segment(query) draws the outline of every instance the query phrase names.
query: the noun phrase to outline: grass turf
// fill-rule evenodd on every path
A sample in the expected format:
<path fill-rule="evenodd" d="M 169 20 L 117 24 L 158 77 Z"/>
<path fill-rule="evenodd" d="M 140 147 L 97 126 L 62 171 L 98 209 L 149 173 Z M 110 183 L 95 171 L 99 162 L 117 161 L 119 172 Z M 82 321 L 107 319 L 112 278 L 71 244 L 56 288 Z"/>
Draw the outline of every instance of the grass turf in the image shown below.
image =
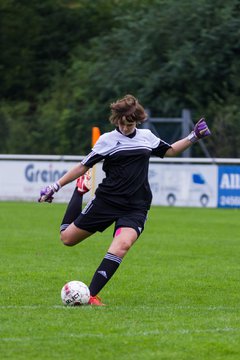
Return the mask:
<path fill-rule="evenodd" d="M 81 359 L 99 360 L 103 359 L 176 360 L 239 360 L 240 356 L 240 285 L 239 281 L 240 275 L 239 255 L 240 249 L 239 210 L 174 208 L 153 207 L 150 212 L 145 231 L 126 257 L 114 277 L 100 293 L 107 307 L 89 307 L 68 308 L 61 305 L 60 291 L 65 282 L 77 279 L 89 283 L 94 272 L 105 254 L 112 237 L 112 228 L 101 234 L 97 234 L 79 245 L 72 248 L 65 247 L 59 242 L 58 228 L 65 208 L 63 204 L 45 204 L 1 202 L 0 207 L 1 234 L 0 238 L 1 256 L 0 269 L 1 273 L 0 320 L 0 353 L 2 359 L 24 360 L 33 359 L 45 360 L 60 359 L 68 360 Z"/>

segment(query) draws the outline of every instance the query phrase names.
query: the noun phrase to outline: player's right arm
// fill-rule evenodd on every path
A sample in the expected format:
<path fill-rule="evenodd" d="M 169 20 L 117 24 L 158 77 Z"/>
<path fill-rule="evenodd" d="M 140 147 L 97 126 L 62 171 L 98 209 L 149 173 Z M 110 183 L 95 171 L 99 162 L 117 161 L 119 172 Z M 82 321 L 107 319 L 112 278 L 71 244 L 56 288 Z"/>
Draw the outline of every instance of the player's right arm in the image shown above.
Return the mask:
<path fill-rule="evenodd" d="M 83 175 L 89 168 L 81 163 L 79 163 L 72 168 L 59 179 L 58 182 L 60 186 L 61 187 L 62 187 L 75 180 L 79 177 Z"/>
<path fill-rule="evenodd" d="M 83 159 L 81 163 L 79 163 L 72 168 L 55 183 L 48 186 L 41 190 L 39 199 L 37 200 L 40 202 L 47 202 L 52 203 L 54 193 L 58 191 L 62 187 L 75 180 L 81 176 L 91 167 L 104 158 L 104 152 L 109 151 L 106 150 L 107 146 L 105 139 L 107 135 L 105 134 L 98 139 L 91 152 Z"/>
<path fill-rule="evenodd" d="M 89 168 L 81 163 L 79 163 L 72 168 L 59 179 L 56 183 L 49 185 L 43 189 L 41 190 L 39 199 L 37 200 L 40 202 L 52 202 L 54 193 L 56 192 L 62 187 L 75 180 L 79 177 L 83 175 Z"/>

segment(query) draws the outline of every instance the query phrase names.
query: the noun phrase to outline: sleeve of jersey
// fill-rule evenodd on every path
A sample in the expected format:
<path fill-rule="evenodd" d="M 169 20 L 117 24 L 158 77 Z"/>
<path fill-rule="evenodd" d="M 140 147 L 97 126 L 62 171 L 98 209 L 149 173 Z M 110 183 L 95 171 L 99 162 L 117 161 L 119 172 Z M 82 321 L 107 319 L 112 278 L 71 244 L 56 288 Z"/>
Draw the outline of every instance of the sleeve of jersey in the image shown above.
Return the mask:
<path fill-rule="evenodd" d="M 167 143 L 160 139 L 160 141 L 157 147 L 153 148 L 152 151 L 152 155 L 156 155 L 155 156 L 163 158 L 165 155 L 166 151 L 170 148 L 171 148 L 171 145 Z"/>
<path fill-rule="evenodd" d="M 152 155 L 163 158 L 165 155 L 166 151 L 170 148 L 171 148 L 171 145 L 166 142 L 162 140 L 158 137 L 154 135 L 151 131 L 147 130 L 149 131 L 148 136 L 150 143 L 151 141 L 152 149 Z"/>
<path fill-rule="evenodd" d="M 90 168 L 94 166 L 97 163 L 104 159 L 104 156 L 98 154 L 93 151 L 92 151 L 80 162 L 84 165 Z"/>
<path fill-rule="evenodd" d="M 89 154 L 83 159 L 81 163 L 84 165 L 88 167 L 92 167 L 97 163 L 104 159 L 108 154 L 110 150 L 110 145 L 106 138 L 105 134 L 104 134 L 102 135 L 101 135 Z"/>

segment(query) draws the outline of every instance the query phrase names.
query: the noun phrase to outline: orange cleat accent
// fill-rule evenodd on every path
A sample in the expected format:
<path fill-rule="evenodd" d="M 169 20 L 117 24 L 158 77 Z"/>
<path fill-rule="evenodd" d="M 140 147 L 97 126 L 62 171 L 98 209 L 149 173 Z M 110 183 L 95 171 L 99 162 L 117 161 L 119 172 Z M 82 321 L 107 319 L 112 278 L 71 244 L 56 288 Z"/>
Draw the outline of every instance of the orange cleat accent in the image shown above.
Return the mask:
<path fill-rule="evenodd" d="M 90 296 L 89 303 L 88 303 L 89 305 L 100 306 L 106 306 L 106 305 L 102 303 L 101 299 L 96 295 L 97 296 Z"/>
<path fill-rule="evenodd" d="M 82 194 L 84 194 L 90 190 L 91 188 L 92 183 L 91 182 L 91 173 L 90 168 L 86 173 L 77 179 L 77 184 L 76 184 L 78 191 Z"/>

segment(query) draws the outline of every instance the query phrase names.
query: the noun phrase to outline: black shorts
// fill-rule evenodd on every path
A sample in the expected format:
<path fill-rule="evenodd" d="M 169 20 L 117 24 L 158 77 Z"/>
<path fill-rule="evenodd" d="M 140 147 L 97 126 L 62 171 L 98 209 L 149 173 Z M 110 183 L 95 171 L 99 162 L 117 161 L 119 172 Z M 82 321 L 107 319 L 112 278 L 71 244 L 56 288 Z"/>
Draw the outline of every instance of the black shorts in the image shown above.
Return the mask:
<path fill-rule="evenodd" d="M 79 228 L 87 231 L 91 233 L 99 232 L 103 232 L 107 228 L 115 222 L 114 235 L 118 228 L 125 227 L 129 227 L 135 229 L 139 237 L 144 229 L 144 225 L 146 221 L 147 217 L 147 210 L 122 210 L 107 203 L 102 200 L 95 197 L 96 198 L 91 199 L 74 222 L 75 225 Z"/>

